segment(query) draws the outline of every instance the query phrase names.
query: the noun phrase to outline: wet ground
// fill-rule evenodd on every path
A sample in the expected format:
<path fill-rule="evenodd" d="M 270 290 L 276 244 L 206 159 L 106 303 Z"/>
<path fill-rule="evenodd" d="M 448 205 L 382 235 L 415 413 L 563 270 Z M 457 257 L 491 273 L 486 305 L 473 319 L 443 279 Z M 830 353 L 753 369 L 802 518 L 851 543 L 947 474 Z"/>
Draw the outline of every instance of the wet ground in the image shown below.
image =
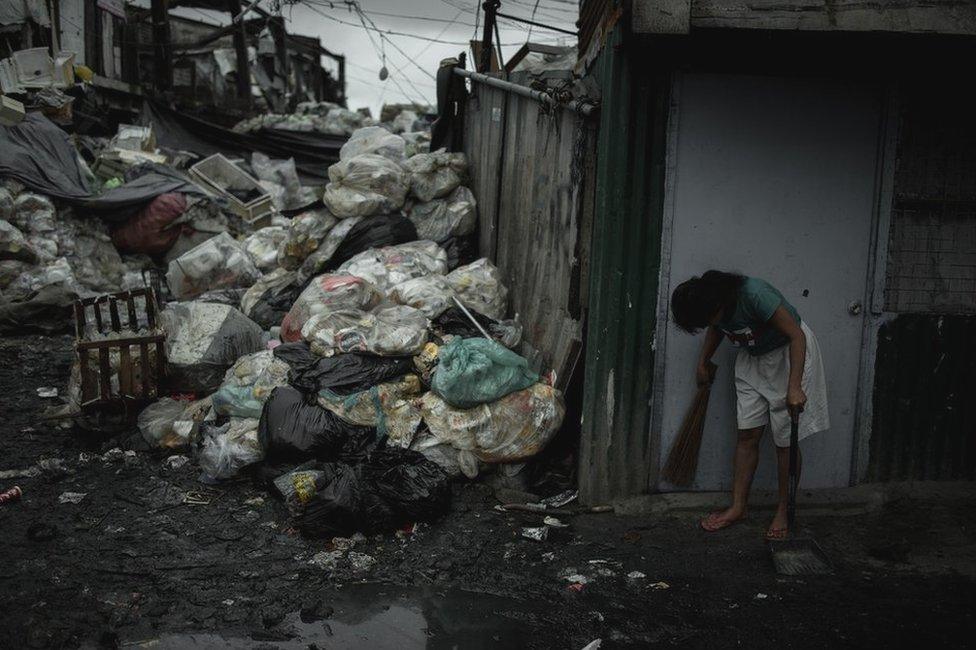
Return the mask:
<path fill-rule="evenodd" d="M 41 459 L 62 459 L 63 469 L 48 469 L 33 477 L 0 480 L 0 490 L 17 483 L 25 490 L 22 501 L 0 506 L 0 647 L 269 648 L 580 648 L 599 638 L 603 648 L 651 647 L 969 647 L 976 624 L 976 502 L 949 493 L 936 500 L 900 499 L 862 516 L 807 516 L 807 524 L 836 567 L 832 576 L 777 578 L 761 539 L 768 513 L 756 512 L 751 520 L 716 535 L 703 535 L 692 516 L 640 517 L 594 514 L 561 517 L 567 525 L 540 542 L 522 538 L 521 527 L 541 525 L 539 514 L 497 512 L 494 491 L 485 484 L 457 484 L 451 513 L 439 523 L 393 534 L 354 540 L 304 540 L 290 528 L 284 507 L 246 479 L 215 487 L 200 484 L 194 463 L 172 469 L 161 455 L 110 452 L 126 440 L 97 440 L 37 419 L 55 399 L 38 397 L 37 387 L 65 388 L 70 360 L 70 339 L 0 339 L 0 471 L 33 466 Z M 85 494 L 76 504 L 65 493 Z"/>

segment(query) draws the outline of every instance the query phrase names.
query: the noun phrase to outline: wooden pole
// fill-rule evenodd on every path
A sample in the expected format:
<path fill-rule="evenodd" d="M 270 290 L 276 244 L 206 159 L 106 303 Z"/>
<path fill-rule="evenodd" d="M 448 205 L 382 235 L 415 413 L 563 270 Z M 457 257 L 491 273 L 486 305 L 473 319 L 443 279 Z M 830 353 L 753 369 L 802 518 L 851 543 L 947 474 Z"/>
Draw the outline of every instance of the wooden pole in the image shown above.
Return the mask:
<path fill-rule="evenodd" d="M 243 19 L 237 20 L 243 12 L 240 0 L 226 0 L 227 8 L 233 20 L 239 23 L 233 32 L 233 42 L 236 53 L 237 71 L 237 94 L 242 103 L 246 108 L 250 108 L 251 96 L 251 85 L 245 25 Z"/>
<path fill-rule="evenodd" d="M 155 88 L 158 94 L 172 89 L 173 78 L 171 40 L 171 36 L 169 20 L 169 0 L 151 0 L 151 13 L 154 50 Z"/>

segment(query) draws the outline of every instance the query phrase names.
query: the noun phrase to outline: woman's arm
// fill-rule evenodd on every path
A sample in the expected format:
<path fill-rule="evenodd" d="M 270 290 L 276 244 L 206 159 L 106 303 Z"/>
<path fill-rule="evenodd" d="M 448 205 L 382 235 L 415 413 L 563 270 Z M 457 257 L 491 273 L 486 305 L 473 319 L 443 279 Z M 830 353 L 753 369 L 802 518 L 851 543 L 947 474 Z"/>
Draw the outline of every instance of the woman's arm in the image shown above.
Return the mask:
<path fill-rule="evenodd" d="M 711 363 L 711 359 L 721 342 L 722 338 L 721 332 L 715 326 L 709 326 L 706 331 L 705 341 L 704 341 L 696 370 L 696 381 L 699 386 L 703 386 L 711 383 L 714 376 L 715 366 Z"/>
<path fill-rule="evenodd" d="M 794 415 L 799 414 L 804 408 L 806 401 L 806 396 L 802 388 L 802 378 L 806 355 L 806 340 L 805 335 L 790 313 L 782 306 L 778 306 L 768 323 L 788 337 L 789 344 L 790 369 L 786 399 L 787 408 Z"/>

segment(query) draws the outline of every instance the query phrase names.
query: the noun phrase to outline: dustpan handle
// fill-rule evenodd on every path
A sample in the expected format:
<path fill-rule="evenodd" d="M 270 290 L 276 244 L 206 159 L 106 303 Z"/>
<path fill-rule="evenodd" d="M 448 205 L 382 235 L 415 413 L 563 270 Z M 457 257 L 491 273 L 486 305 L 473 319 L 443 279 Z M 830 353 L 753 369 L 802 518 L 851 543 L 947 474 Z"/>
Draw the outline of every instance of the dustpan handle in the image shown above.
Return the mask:
<path fill-rule="evenodd" d="M 795 515 L 796 507 L 796 499 L 798 487 L 798 443 L 799 413 L 791 413 L 791 420 L 790 444 L 789 453 L 789 472 L 788 495 L 787 513 L 788 519 L 788 531 L 792 534 L 794 530 Z"/>

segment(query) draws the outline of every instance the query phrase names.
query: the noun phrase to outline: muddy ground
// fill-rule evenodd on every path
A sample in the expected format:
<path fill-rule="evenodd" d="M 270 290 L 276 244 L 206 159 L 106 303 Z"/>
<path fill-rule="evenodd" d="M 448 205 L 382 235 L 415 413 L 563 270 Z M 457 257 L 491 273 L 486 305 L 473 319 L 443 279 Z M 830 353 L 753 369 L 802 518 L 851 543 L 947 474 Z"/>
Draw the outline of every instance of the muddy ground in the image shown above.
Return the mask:
<path fill-rule="evenodd" d="M 569 527 L 554 530 L 543 543 L 520 537 L 520 527 L 541 524 L 541 515 L 496 512 L 494 492 L 485 484 L 457 484 L 451 514 L 434 525 L 358 541 L 352 549 L 300 538 L 290 528 L 284 507 L 246 479 L 220 486 L 202 485 L 193 463 L 171 470 L 161 457 L 143 452 L 117 459 L 97 457 L 125 440 L 98 440 L 38 420 L 39 413 L 57 400 L 39 398 L 35 388 L 52 385 L 65 390 L 70 360 L 70 338 L 0 339 L 0 469 L 28 467 L 43 458 L 62 458 L 68 472 L 46 472 L 37 477 L 0 481 L 0 489 L 19 484 L 25 492 L 22 501 L 0 506 L 0 648 L 91 647 L 213 648 L 581 648 L 598 638 L 604 647 L 972 647 L 976 592 L 976 503 L 950 496 L 936 501 L 898 500 L 865 515 L 807 517 L 807 524 L 836 565 L 833 576 L 779 579 L 773 571 L 761 539 L 768 513 L 756 512 L 751 520 L 722 533 L 705 536 L 691 516 L 628 517 L 604 514 L 563 517 Z M 87 493 L 78 504 L 58 502 L 65 492 Z"/>

